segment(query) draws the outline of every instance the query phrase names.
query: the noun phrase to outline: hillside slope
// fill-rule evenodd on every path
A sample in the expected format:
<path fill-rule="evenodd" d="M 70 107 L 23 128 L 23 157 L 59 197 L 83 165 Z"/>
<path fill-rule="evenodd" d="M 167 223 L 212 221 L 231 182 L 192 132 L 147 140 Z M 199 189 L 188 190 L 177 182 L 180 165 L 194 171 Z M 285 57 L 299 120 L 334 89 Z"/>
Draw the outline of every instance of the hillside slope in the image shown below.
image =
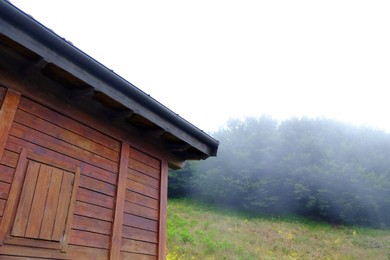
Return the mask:
<path fill-rule="evenodd" d="M 188 200 L 170 199 L 168 203 L 168 251 L 167 260 L 178 259 L 281 259 L 390 259 L 390 230 L 378 230 L 365 228 L 334 226 L 327 224 L 295 219 L 261 218 L 256 218 L 226 211 L 216 209 L 210 206 L 199 204 Z"/>

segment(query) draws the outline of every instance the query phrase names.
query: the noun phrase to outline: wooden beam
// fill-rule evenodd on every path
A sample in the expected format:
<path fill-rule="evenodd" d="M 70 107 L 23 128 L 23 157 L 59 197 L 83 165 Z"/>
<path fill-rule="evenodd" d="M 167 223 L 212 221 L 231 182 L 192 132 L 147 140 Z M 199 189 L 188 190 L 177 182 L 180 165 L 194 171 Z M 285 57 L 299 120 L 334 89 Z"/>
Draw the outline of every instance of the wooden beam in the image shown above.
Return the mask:
<path fill-rule="evenodd" d="M 120 259 L 120 253 L 122 234 L 123 216 L 124 212 L 125 198 L 126 188 L 127 174 L 129 155 L 129 145 L 126 143 L 122 143 L 121 155 L 119 168 L 117 189 L 115 210 L 114 217 L 112 237 L 111 239 L 110 258 L 112 260 Z"/>
<path fill-rule="evenodd" d="M 38 61 L 27 66 L 21 71 L 23 73 L 21 74 L 27 75 L 33 73 L 33 72 L 42 70 L 49 62 L 44 59 L 43 59 L 38 60 Z"/>
<path fill-rule="evenodd" d="M 184 160 L 200 160 L 207 159 L 208 157 L 207 155 L 203 155 L 203 157 L 201 154 L 192 152 L 188 152 L 182 151 L 181 154 L 178 154 L 182 157 L 186 159 Z M 176 152 L 179 153 L 181 152 Z"/>
<path fill-rule="evenodd" d="M 182 152 L 190 148 L 191 146 L 188 144 L 170 144 L 166 146 L 166 149 L 171 152 Z"/>
<path fill-rule="evenodd" d="M 93 96 L 95 92 L 95 89 L 92 87 L 88 87 L 84 89 L 73 90 L 70 94 L 68 98 L 69 101 L 75 101 L 80 99 L 89 98 Z"/>
<path fill-rule="evenodd" d="M 143 134 L 142 132 L 142 136 L 146 138 L 160 137 L 166 132 L 165 129 L 159 128 L 160 129 L 151 130 L 146 130 L 148 131 L 145 130 Z"/>
<path fill-rule="evenodd" d="M 165 260 L 166 258 L 166 232 L 167 214 L 167 210 L 168 176 L 168 165 L 167 163 L 164 159 L 161 164 L 161 168 L 160 191 L 160 208 L 159 213 L 160 211 L 159 220 L 159 229 L 158 252 L 158 259 L 161 260 Z"/>
<path fill-rule="evenodd" d="M 17 92 L 10 89 L 8 89 L 4 99 L 3 102 L 2 106 L 0 110 L 0 159 L 1 159 L 5 148 L 8 137 L 16 112 L 20 99 L 20 93 Z"/>
<path fill-rule="evenodd" d="M 134 112 L 130 110 L 126 110 L 126 111 L 117 112 L 111 113 L 113 114 L 109 116 L 108 120 L 113 121 L 120 121 L 130 117 L 134 114 Z"/>

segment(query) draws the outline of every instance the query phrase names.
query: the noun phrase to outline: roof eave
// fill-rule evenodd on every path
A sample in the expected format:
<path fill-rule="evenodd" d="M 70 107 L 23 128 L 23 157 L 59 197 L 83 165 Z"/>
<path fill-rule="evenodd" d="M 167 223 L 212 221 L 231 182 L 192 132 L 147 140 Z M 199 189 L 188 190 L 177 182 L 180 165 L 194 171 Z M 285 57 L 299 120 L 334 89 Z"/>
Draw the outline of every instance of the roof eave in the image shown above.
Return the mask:
<path fill-rule="evenodd" d="M 59 36 L 8 2 L 4 1 L 0 1 L 0 10 L 2 10 L 0 20 L 0 29 L 2 33 L 35 52 L 49 62 L 53 63 L 89 84 L 98 90 L 104 93 L 155 123 L 167 131 L 191 145 L 208 156 L 216 156 L 219 142 L 170 110 L 166 107 L 106 67 Z"/>

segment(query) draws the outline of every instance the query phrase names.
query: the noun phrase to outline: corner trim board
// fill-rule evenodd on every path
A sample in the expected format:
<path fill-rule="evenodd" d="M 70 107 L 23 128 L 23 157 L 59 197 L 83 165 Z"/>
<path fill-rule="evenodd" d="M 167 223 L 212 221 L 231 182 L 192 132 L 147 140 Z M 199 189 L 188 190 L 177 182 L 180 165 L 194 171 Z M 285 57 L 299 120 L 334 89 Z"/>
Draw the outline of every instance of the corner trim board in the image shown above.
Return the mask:
<path fill-rule="evenodd" d="M 20 99 L 21 94 L 11 89 L 7 89 L 6 95 L 5 95 L 2 106 L 0 110 L 0 159 L 2 158 L 3 154 L 6 144 L 17 109 Z"/>
<path fill-rule="evenodd" d="M 165 260 L 166 258 L 166 236 L 167 208 L 167 201 L 168 173 L 168 164 L 166 160 L 162 160 L 161 163 L 161 167 L 160 190 L 160 208 L 159 213 L 160 211 L 159 220 L 159 228 L 158 251 L 158 259 L 161 260 Z"/>

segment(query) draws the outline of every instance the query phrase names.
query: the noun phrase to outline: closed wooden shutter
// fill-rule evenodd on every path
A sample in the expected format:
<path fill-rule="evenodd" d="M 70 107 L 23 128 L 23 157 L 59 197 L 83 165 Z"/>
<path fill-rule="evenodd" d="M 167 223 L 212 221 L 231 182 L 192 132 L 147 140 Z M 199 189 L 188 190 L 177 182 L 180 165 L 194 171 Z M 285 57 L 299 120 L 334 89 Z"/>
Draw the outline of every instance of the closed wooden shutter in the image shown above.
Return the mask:
<path fill-rule="evenodd" d="M 68 213 L 71 199 L 72 189 L 72 184 L 74 181 L 74 174 L 55 167 L 34 161 L 30 161 L 27 169 L 20 200 L 13 227 L 11 235 L 29 238 L 35 238 L 52 241 L 60 241 L 64 235 L 66 220 Z"/>
<path fill-rule="evenodd" d="M 0 228 L 0 242 L 4 243 L 0 248 L 0 253 L 9 249 L 6 245 L 18 245 L 51 250 L 58 249 L 58 254 L 66 252 L 68 239 L 72 221 L 80 173 L 80 168 L 74 165 L 64 164 L 60 161 L 45 156 L 32 153 L 22 148 L 8 202 L 8 206 L 5 210 L 6 221 L 2 222 Z M 43 253 L 46 251 L 37 251 Z"/>

